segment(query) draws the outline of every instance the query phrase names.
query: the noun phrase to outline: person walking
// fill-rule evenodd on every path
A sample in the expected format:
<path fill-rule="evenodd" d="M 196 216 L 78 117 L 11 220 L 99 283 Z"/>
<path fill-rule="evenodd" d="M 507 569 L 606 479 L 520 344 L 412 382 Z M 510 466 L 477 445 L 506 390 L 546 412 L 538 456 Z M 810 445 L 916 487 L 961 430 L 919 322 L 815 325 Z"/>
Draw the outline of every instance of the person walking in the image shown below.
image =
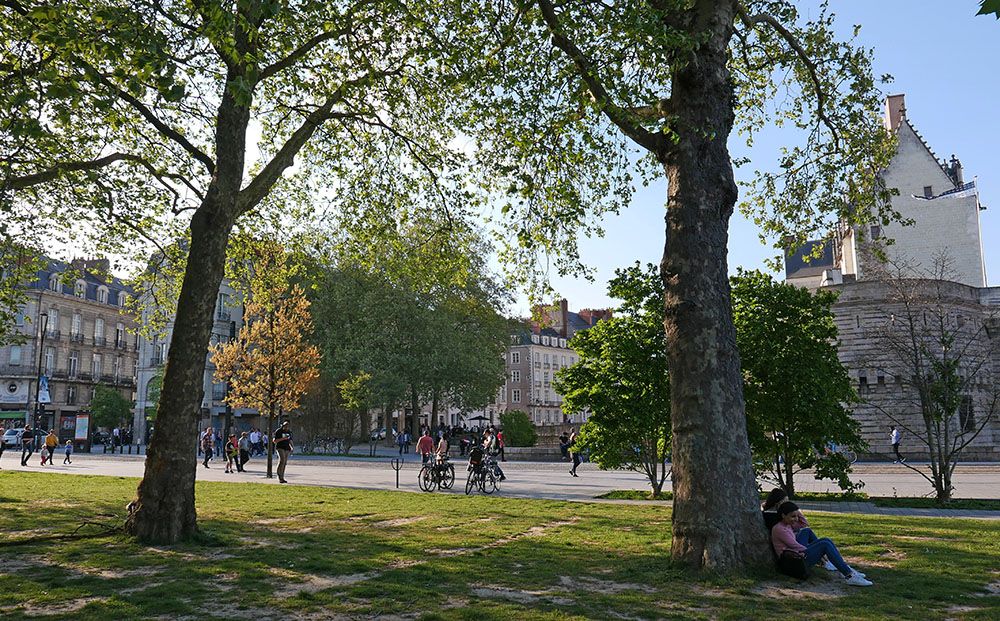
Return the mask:
<path fill-rule="evenodd" d="M 244 466 L 250 460 L 251 441 L 247 432 L 242 432 L 238 442 L 239 455 L 239 459 L 237 462 L 237 468 L 238 472 L 245 472 Z"/>
<path fill-rule="evenodd" d="M 408 432 L 404 432 L 404 452 L 408 455 L 410 452 L 410 445 L 412 442 L 412 438 L 411 434 L 407 431 Z"/>
<path fill-rule="evenodd" d="M 22 453 L 21 456 L 21 466 L 25 467 L 28 466 L 28 461 L 33 454 L 33 436 L 34 432 L 30 425 L 26 423 L 22 433 L 21 442 Z"/>
<path fill-rule="evenodd" d="M 403 455 L 405 440 L 405 432 L 403 433 L 399 433 L 396 440 L 397 442 L 399 455 L 401 456 Z"/>
<path fill-rule="evenodd" d="M 65 444 L 65 455 L 63 465 L 72 464 L 71 457 L 73 450 L 73 444 L 72 440 L 67 440 Z"/>
<path fill-rule="evenodd" d="M 279 456 L 279 464 L 277 470 L 278 477 L 280 483 L 287 483 L 284 476 L 289 457 L 293 449 L 291 434 L 289 427 L 289 421 L 285 420 L 274 434 L 274 444 Z"/>
<path fill-rule="evenodd" d="M 502 427 L 500 427 L 496 434 L 496 438 L 498 453 L 501 461 L 505 463 L 505 440 Z"/>
<path fill-rule="evenodd" d="M 49 466 L 53 461 L 54 452 L 58 445 L 58 438 L 56 435 L 54 430 L 50 430 L 45 439 L 45 449 L 48 454 L 47 462 Z"/>
<path fill-rule="evenodd" d="M 900 454 L 899 449 L 901 438 L 901 434 L 895 425 L 892 425 L 890 432 L 890 439 L 896 459 L 892 463 L 902 463 L 906 461 Z"/>
<path fill-rule="evenodd" d="M 236 471 L 236 466 L 238 462 L 239 454 L 238 442 L 236 434 L 232 433 L 228 438 L 224 446 L 224 452 L 227 460 L 225 470 L 226 473 L 232 473 Z"/>
<path fill-rule="evenodd" d="M 576 471 L 581 462 L 580 454 L 578 450 L 574 450 L 577 437 L 576 429 L 572 429 L 568 441 L 568 446 L 572 459 L 573 464 L 570 473 L 574 478 L 579 476 Z"/>
<path fill-rule="evenodd" d="M 206 427 L 205 431 L 201 439 L 201 446 L 204 456 L 203 465 L 205 468 L 209 468 L 209 462 L 213 456 L 214 440 L 212 427 Z"/>

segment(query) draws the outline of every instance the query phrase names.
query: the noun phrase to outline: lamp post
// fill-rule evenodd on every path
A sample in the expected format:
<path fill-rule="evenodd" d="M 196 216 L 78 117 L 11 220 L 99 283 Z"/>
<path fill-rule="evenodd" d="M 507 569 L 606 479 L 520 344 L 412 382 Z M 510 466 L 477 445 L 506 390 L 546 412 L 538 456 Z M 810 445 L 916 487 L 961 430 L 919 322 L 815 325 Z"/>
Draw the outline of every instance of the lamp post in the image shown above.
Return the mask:
<path fill-rule="evenodd" d="M 44 340 L 47 329 L 48 315 L 44 312 L 39 313 L 39 323 L 40 331 L 38 361 L 36 379 L 36 393 L 34 419 L 32 426 L 33 439 L 32 444 L 34 450 L 37 450 L 37 442 L 38 436 L 37 432 L 42 405 L 39 400 L 42 374 L 42 366 L 44 347 Z"/>

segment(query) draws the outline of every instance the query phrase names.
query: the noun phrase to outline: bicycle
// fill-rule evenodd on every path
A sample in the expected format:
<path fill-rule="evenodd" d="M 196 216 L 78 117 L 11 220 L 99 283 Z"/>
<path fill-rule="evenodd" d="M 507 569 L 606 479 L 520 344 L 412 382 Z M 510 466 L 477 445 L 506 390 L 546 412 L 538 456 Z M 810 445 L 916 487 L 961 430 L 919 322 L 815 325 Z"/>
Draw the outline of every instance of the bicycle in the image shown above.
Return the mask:
<path fill-rule="evenodd" d="M 466 496 L 471 494 L 472 490 L 477 488 L 482 492 L 486 494 L 492 494 L 498 489 L 499 483 L 497 478 L 494 473 L 492 468 L 488 467 L 485 463 L 475 464 L 470 463 L 468 476 L 465 489 Z"/>
<path fill-rule="evenodd" d="M 444 489 L 451 489 L 455 481 L 455 470 L 453 465 L 449 463 L 445 455 L 439 462 L 424 464 L 418 474 L 418 485 L 422 491 L 431 492 L 439 488 Z"/>
<path fill-rule="evenodd" d="M 857 462 L 858 457 L 857 453 L 849 448 L 840 446 L 834 443 L 829 443 L 824 450 L 829 454 L 840 454 L 852 465 Z"/>

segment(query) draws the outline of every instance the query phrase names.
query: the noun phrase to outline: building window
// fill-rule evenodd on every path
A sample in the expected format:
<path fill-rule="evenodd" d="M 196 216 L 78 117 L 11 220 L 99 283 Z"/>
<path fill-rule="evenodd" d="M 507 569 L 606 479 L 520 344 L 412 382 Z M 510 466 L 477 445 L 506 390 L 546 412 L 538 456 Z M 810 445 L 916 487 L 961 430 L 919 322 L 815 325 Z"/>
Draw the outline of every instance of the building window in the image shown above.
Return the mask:
<path fill-rule="evenodd" d="M 10 345 L 10 353 L 9 357 L 10 365 L 17 366 L 21 364 L 22 348 L 20 345 Z"/>
<path fill-rule="evenodd" d="M 884 374 L 878 374 L 877 377 L 877 385 L 882 386 L 884 386 L 886 382 Z"/>
<path fill-rule="evenodd" d="M 56 273 L 52 273 L 49 278 L 49 289 L 53 291 L 58 292 L 61 290 L 60 275 Z"/>
<path fill-rule="evenodd" d="M 862 374 L 863 375 L 859 375 L 859 387 L 862 389 L 866 389 L 868 386 L 868 380 L 867 376 Z"/>
<path fill-rule="evenodd" d="M 87 285 L 85 281 L 81 279 L 78 279 L 75 284 L 75 288 L 74 291 L 76 296 L 82 298 L 86 298 Z"/>
<path fill-rule="evenodd" d="M 94 337 L 97 339 L 104 339 L 105 333 L 105 324 L 103 318 L 98 318 L 95 320 Z"/>
<path fill-rule="evenodd" d="M 230 296 L 225 293 L 218 293 L 218 302 L 217 315 L 218 319 L 226 321 L 230 320 L 230 314 L 229 310 L 230 302 Z"/>
<path fill-rule="evenodd" d="M 69 405 L 75 405 L 77 402 L 77 390 L 76 386 L 67 386 L 67 392 L 66 403 Z"/>
<path fill-rule="evenodd" d="M 976 425 L 973 408 L 972 398 L 968 396 L 963 396 L 959 411 L 959 419 L 960 429 L 962 433 L 975 432 Z"/>
<path fill-rule="evenodd" d="M 119 380 L 121 372 L 122 362 L 122 356 L 117 356 L 113 363 L 113 375 L 116 382 Z"/>
<path fill-rule="evenodd" d="M 519 364 L 520 360 L 520 353 L 518 352 L 512 352 L 511 355 L 511 363 L 514 364 Z"/>
<path fill-rule="evenodd" d="M 923 189 L 924 197 L 927 198 L 932 198 L 933 196 L 933 186 L 924 186 Z"/>
<path fill-rule="evenodd" d="M 521 391 L 518 389 L 512 389 L 511 399 L 513 403 L 520 403 Z"/>
<path fill-rule="evenodd" d="M 50 336 L 58 337 L 60 332 L 60 322 L 59 311 L 52 307 L 48 312 L 47 331 Z"/>
<path fill-rule="evenodd" d="M 95 381 L 97 381 L 103 369 L 103 359 L 101 354 L 95 353 L 92 356 L 92 371 Z"/>
<path fill-rule="evenodd" d="M 107 288 L 108 287 L 100 286 L 97 291 L 98 302 L 106 304 L 108 301 L 109 292 Z"/>
<path fill-rule="evenodd" d="M 55 368 L 56 358 L 55 348 L 50 346 L 45 348 L 44 361 L 45 374 L 51 376 Z"/>
<path fill-rule="evenodd" d="M 119 291 L 117 295 L 118 305 L 119 307 L 124 308 L 126 305 L 128 297 L 124 291 Z"/>
<path fill-rule="evenodd" d="M 78 350 L 71 350 L 69 356 L 69 361 L 68 374 L 70 378 L 75 378 L 79 370 L 79 354 Z"/>
<path fill-rule="evenodd" d="M 118 323 L 116 327 L 115 344 L 115 348 L 124 348 L 126 345 L 126 341 L 124 324 Z"/>
<path fill-rule="evenodd" d="M 548 336 L 544 336 L 543 338 L 542 336 L 542 345 L 547 346 L 550 344 L 550 339 Z"/>
<path fill-rule="evenodd" d="M 520 371 L 518 370 L 513 370 L 511 373 L 511 381 L 515 383 L 519 383 L 520 381 Z"/>
<path fill-rule="evenodd" d="M 82 317 L 79 313 L 75 313 L 72 317 L 71 330 L 71 336 L 78 338 L 83 336 L 82 328 Z"/>

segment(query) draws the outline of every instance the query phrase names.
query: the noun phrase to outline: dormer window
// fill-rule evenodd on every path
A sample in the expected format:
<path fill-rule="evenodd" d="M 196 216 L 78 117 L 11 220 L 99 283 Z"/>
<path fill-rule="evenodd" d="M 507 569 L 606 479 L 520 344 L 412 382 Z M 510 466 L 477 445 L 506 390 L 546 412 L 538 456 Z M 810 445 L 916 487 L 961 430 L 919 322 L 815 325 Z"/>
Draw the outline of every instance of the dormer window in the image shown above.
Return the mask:
<path fill-rule="evenodd" d="M 84 298 L 86 297 L 87 286 L 85 281 L 81 279 L 78 279 L 75 284 L 74 292 L 77 297 Z"/>
<path fill-rule="evenodd" d="M 104 286 L 100 286 L 97 290 L 97 296 L 98 302 L 106 304 L 108 303 L 109 292 L 108 288 Z"/>
<path fill-rule="evenodd" d="M 60 291 L 60 276 L 56 273 L 52 273 L 49 278 L 49 289 L 56 292 Z"/>
<path fill-rule="evenodd" d="M 924 196 L 924 198 L 928 198 L 928 199 L 933 197 L 933 186 L 924 186 L 923 190 Z"/>

